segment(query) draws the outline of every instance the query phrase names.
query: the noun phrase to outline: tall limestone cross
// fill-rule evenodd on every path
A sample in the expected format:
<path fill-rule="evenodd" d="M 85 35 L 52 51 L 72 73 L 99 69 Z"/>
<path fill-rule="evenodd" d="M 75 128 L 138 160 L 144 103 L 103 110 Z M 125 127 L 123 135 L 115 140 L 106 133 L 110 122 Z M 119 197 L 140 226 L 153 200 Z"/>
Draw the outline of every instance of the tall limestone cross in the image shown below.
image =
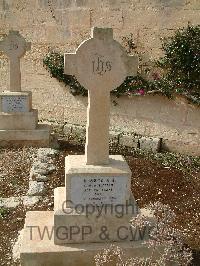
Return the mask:
<path fill-rule="evenodd" d="M 9 31 L 9 35 L 2 40 L 4 41 L 0 41 L 0 50 L 4 52 L 8 57 L 10 61 L 10 91 L 15 92 L 21 91 L 21 80 L 20 63 L 20 59 L 26 52 L 27 51 L 31 49 L 31 43 L 27 42 L 26 41 L 19 33 L 18 31 Z"/>
<path fill-rule="evenodd" d="M 116 88 L 121 84 L 127 76 L 133 76 L 137 74 L 138 62 L 138 56 L 128 56 L 125 50 L 118 42 L 113 39 L 113 30 L 109 28 L 94 28 L 92 31 L 92 38 L 83 42 L 77 49 L 76 53 L 70 54 L 65 54 L 65 74 L 76 76 L 77 80 L 89 91 L 89 102 L 87 112 L 87 122 L 86 145 L 86 165 L 104 165 L 109 164 L 109 137 L 110 95 L 110 91 Z"/>

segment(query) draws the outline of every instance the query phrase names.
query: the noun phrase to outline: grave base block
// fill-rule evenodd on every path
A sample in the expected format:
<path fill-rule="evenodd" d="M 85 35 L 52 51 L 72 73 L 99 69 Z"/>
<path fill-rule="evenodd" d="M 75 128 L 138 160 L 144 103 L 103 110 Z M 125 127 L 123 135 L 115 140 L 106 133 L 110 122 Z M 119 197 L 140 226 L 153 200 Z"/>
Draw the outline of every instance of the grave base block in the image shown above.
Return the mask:
<path fill-rule="evenodd" d="M 49 125 L 43 124 L 37 124 L 39 125 L 35 128 L 37 129 L 27 130 L 0 130 L 0 147 L 20 147 L 24 146 L 43 147 L 49 147 L 50 143 L 50 136 L 51 128 Z"/>
<path fill-rule="evenodd" d="M 42 211 L 40 212 L 36 211 L 34 212 L 27 212 L 21 245 L 21 250 L 20 254 L 21 266 L 90 266 L 95 266 L 94 256 L 102 250 L 109 247 L 111 243 L 87 243 L 79 244 L 57 245 L 54 244 L 53 229 L 54 211 Z M 147 245 L 142 243 L 142 241 L 134 241 L 130 242 L 114 242 L 112 243 L 122 248 L 124 252 L 126 258 L 135 257 L 147 257 L 151 256 L 152 249 L 147 247 Z M 110 265 L 116 265 L 115 263 Z M 49 236 L 47 233 L 48 230 Z"/>
<path fill-rule="evenodd" d="M 138 228 L 131 227 L 130 223 L 131 219 L 141 212 L 138 207 L 133 195 L 130 196 L 130 200 L 125 204 L 111 205 L 104 205 L 100 207 L 93 205 L 86 205 L 88 206 L 79 205 L 69 208 L 65 208 L 66 191 L 65 187 L 59 187 L 54 190 L 54 238 L 55 244 L 61 245 L 71 243 L 96 243 L 105 242 L 105 238 L 101 235 L 102 229 L 105 225 L 110 237 L 106 239 L 107 242 L 117 241 L 118 242 L 126 240 L 133 241 L 137 241 L 141 238 L 140 234 L 142 234 L 142 239 L 148 240 L 151 227 L 146 226 L 144 230 L 140 232 Z M 154 221 L 153 215 L 148 214 L 148 218 L 152 225 Z M 65 233 L 71 228 L 72 235 Z M 145 214 L 143 209 L 142 212 Z"/>
<path fill-rule="evenodd" d="M 88 201 L 92 204 L 106 204 L 115 202 L 115 204 L 126 204 L 126 201 L 129 201 L 130 197 L 131 177 L 131 171 L 128 165 L 123 156 L 119 155 L 109 155 L 109 164 L 101 165 L 86 165 L 86 155 L 68 155 L 65 159 L 65 166 L 66 196 L 65 198 L 70 201 L 75 205 L 79 203 L 85 205 Z M 101 179 L 102 178 L 116 178 L 115 182 L 117 183 L 115 190 L 115 195 L 110 190 L 110 199 L 107 198 L 102 201 L 103 202 L 95 200 L 83 199 L 82 193 L 80 189 L 84 187 L 83 182 L 84 178 L 96 182 L 97 178 Z M 71 205 L 69 201 L 67 205 Z M 112 202 L 112 196 L 114 199 Z"/>
<path fill-rule="evenodd" d="M 9 113 L 6 113 L 0 112 L 0 130 L 32 130 L 36 128 L 38 123 L 38 111 L 35 109 L 30 112 Z"/>

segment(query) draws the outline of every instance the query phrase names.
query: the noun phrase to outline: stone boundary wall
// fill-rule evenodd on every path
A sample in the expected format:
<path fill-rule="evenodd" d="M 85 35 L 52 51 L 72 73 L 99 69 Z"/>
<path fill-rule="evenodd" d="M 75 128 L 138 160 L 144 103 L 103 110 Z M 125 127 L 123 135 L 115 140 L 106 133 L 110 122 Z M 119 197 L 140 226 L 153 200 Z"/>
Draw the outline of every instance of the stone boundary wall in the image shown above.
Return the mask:
<path fill-rule="evenodd" d="M 188 22 L 195 24 L 200 24 L 199 12 L 200 10 L 200 0 L 104 0 L 6 0 L 0 0 L 0 35 L 7 33 L 10 28 L 18 30 L 30 41 L 36 45 L 48 45 L 57 47 L 62 46 L 73 49 L 82 41 L 90 35 L 90 28 L 94 26 L 105 27 L 112 27 L 116 38 L 120 41 L 122 36 L 126 36 L 132 33 L 139 50 L 143 50 L 153 56 L 157 56 L 161 54 L 161 43 L 160 38 L 171 35 L 175 29 L 186 26 Z"/>
<path fill-rule="evenodd" d="M 127 148 L 139 149 L 154 152 L 159 152 L 163 150 L 164 150 L 162 146 L 162 139 L 154 137 L 146 137 L 138 135 L 132 132 L 128 132 L 118 131 L 111 130 L 109 133 L 109 137 L 110 143 L 111 146 Z M 53 129 L 52 140 L 53 140 L 57 142 L 57 140 L 63 140 L 68 142 L 72 144 L 81 145 L 85 145 L 86 137 L 86 127 L 84 126 L 70 124 L 60 125 L 55 125 L 54 123 Z"/>
<path fill-rule="evenodd" d="M 180 136 L 173 139 L 167 138 L 167 134 L 164 138 L 155 133 L 155 136 L 145 136 L 137 133 L 133 131 L 134 128 L 124 131 L 123 128 L 119 129 L 114 128 L 109 131 L 110 139 L 110 146 L 114 145 L 116 147 L 121 146 L 119 147 L 138 149 L 154 152 L 168 151 L 178 153 L 196 156 L 200 156 L 200 145 L 199 132 L 197 129 L 196 133 L 191 129 L 189 134 L 194 135 L 192 137 L 184 140 L 184 137 L 187 137 L 180 134 L 178 135 Z M 85 144 L 86 136 L 86 126 L 66 123 L 65 124 L 59 123 L 52 123 L 53 128 L 52 139 L 56 140 L 61 140 L 68 141 L 69 143 L 81 145 Z"/>

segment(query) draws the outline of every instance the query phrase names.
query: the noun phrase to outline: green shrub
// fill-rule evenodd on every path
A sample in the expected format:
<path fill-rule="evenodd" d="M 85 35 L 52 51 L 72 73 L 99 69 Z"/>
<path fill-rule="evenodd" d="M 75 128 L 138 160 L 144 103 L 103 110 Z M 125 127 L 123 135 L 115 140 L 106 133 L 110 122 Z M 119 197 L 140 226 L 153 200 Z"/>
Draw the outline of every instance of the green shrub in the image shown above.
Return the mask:
<path fill-rule="evenodd" d="M 6 217 L 6 215 L 10 214 L 9 213 L 9 210 L 3 207 L 0 207 L 0 220 L 2 217 L 2 219 Z"/>
<path fill-rule="evenodd" d="M 164 51 L 164 56 L 157 63 L 158 66 L 162 68 L 165 72 L 164 81 L 160 85 L 162 90 L 163 83 L 168 84 L 169 92 L 173 86 L 174 91 L 181 94 L 185 94 L 189 96 L 196 97 L 198 101 L 200 94 L 200 25 L 194 26 L 188 25 L 186 28 L 177 30 L 174 36 L 164 39 L 164 42 L 162 48 Z"/>

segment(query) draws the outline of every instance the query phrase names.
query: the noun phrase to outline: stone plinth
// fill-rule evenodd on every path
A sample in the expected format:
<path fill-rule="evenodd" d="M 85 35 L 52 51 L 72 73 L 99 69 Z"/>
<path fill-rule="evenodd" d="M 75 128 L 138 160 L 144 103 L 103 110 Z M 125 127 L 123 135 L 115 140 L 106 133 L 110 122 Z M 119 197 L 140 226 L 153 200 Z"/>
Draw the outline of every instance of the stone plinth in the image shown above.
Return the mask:
<path fill-rule="evenodd" d="M 50 125 L 38 124 L 38 110 L 32 108 L 32 93 L 24 91 L 16 92 L 5 91 L 5 92 L 0 93 L 0 147 L 16 147 L 23 146 L 48 147 L 50 144 L 50 134 L 51 130 Z"/>
<path fill-rule="evenodd" d="M 130 198 L 131 172 L 129 166 L 121 155 L 111 155 L 109 158 L 109 165 L 86 165 L 86 157 L 81 155 L 73 155 L 71 156 L 67 156 L 65 161 L 66 187 L 66 198 L 68 201 L 68 206 L 70 206 L 70 200 L 73 206 L 74 205 L 81 203 L 82 204 L 88 204 L 88 203 L 96 205 L 109 204 L 125 204 Z"/>
<path fill-rule="evenodd" d="M 32 93 L 30 92 L 11 92 L 8 91 L 0 93 L 0 130 L 31 130 L 36 129 L 38 122 L 38 111 L 33 109 L 32 108 Z"/>
<path fill-rule="evenodd" d="M 110 243 L 91 243 L 77 244 L 55 245 L 53 237 L 53 231 L 54 221 L 53 223 L 54 211 L 36 211 L 34 212 L 28 212 L 26 215 L 25 226 L 24 228 L 20 256 L 21 266 L 42 266 L 46 265 L 51 266 L 95 266 L 94 256 L 99 252 L 105 248 L 110 246 Z M 144 241 L 139 240 L 137 241 L 128 241 L 124 242 L 114 243 L 115 244 L 123 249 L 126 258 L 135 257 L 151 257 L 152 249 L 147 247 Z M 49 234 L 45 233 L 43 234 L 44 230 L 48 230 Z M 108 264 L 112 266 L 115 266 L 115 264 Z"/>
<path fill-rule="evenodd" d="M 4 113 L 0 112 L 0 130 L 31 130 L 36 129 L 36 128 L 38 124 L 38 111 L 35 109 L 31 110 L 33 111 L 28 112 L 20 113 L 22 112 L 14 113 Z"/>
<path fill-rule="evenodd" d="M 38 124 L 38 112 L 36 109 L 32 109 L 32 92 L 4 92 L 0 94 L 0 147 L 14 147 L 25 146 L 48 147 L 50 144 L 50 138 L 51 126 L 43 124 Z"/>
<path fill-rule="evenodd" d="M 23 146 L 44 147 L 49 147 L 50 143 L 50 137 L 51 127 L 48 125 L 42 124 L 38 124 L 36 128 L 31 130 L 32 129 L 17 130 L 11 129 L 13 130 L 0 130 L 0 147 L 19 147 Z"/>
<path fill-rule="evenodd" d="M 130 241 L 134 238 L 137 239 L 139 238 L 139 233 L 138 229 L 131 228 L 130 223 L 131 218 L 135 216 L 140 213 L 139 209 L 132 195 L 131 195 L 129 200 L 124 204 L 106 204 L 101 206 L 101 207 L 90 204 L 86 205 L 79 204 L 73 207 L 67 208 L 65 199 L 66 197 L 66 192 L 65 187 L 61 187 L 54 190 L 54 233 L 54 238 L 55 244 L 61 245 L 71 243 L 96 243 L 105 242 L 104 237 L 101 237 L 102 226 L 106 226 L 109 236 L 106 240 L 106 242 L 113 242 Z M 149 233 L 149 228 L 146 228 L 144 234 L 144 239 L 148 239 Z M 69 229 L 70 227 L 74 233 L 72 236 L 66 233 Z"/>

